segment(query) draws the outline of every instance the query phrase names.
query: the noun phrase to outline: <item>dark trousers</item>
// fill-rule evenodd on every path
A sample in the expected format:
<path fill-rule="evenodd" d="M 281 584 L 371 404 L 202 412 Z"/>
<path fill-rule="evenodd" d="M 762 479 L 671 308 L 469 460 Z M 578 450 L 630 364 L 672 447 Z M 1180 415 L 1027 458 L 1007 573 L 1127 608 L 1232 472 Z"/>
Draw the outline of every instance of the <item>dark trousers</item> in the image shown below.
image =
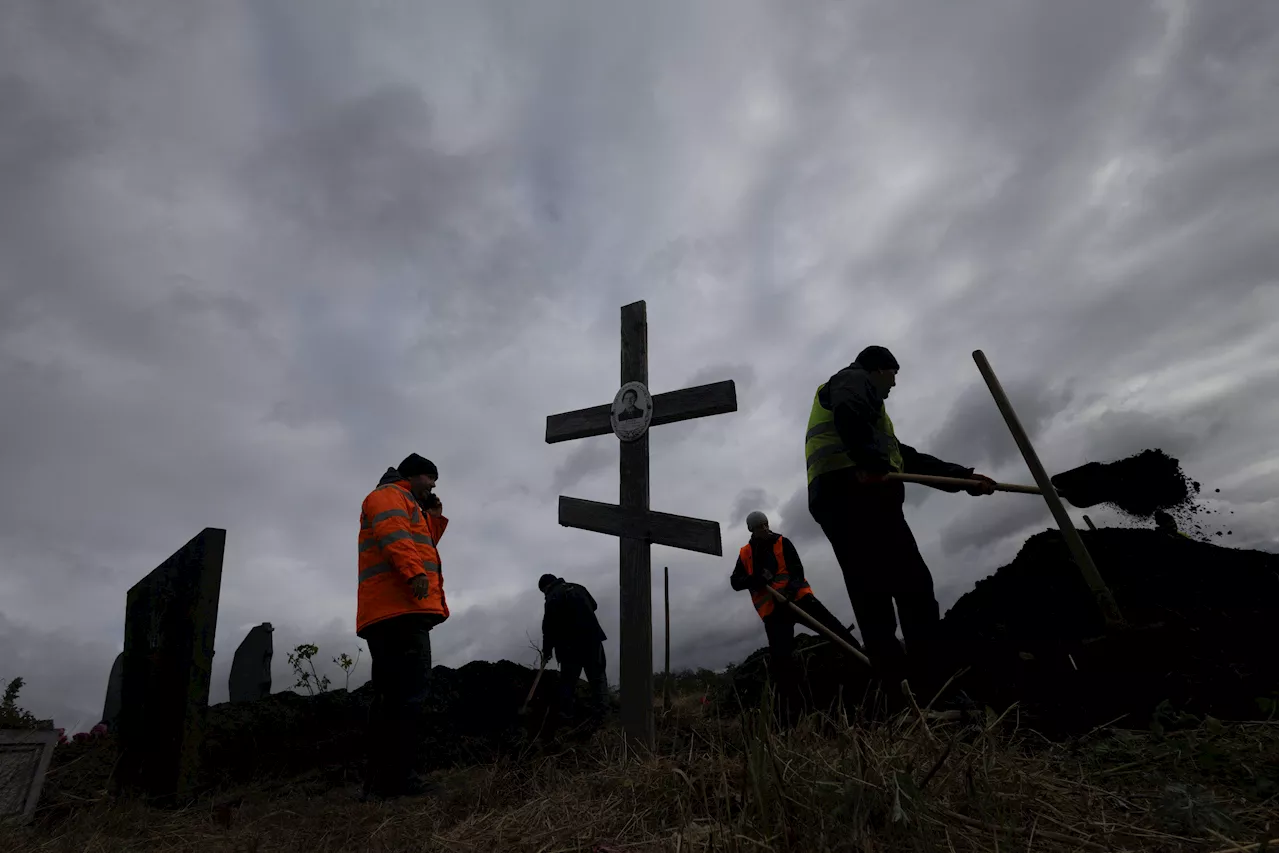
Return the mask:
<path fill-rule="evenodd" d="M 787 607 L 775 601 L 774 610 L 763 619 L 768 640 L 770 656 L 769 665 L 770 676 L 788 714 L 788 720 L 799 710 L 799 698 L 796 694 L 797 681 L 791 659 L 794 648 L 794 631 L 797 625 L 807 629 L 812 629 Z M 861 645 L 845 626 L 811 593 L 795 603 L 798 608 L 856 649 L 861 649 Z"/>
<path fill-rule="evenodd" d="M 368 719 L 366 789 L 378 792 L 394 792 L 408 782 L 416 766 L 422 746 L 423 732 L 421 716 L 427 696 L 431 669 L 430 622 L 421 615 L 404 615 L 370 625 L 363 633 L 370 652 L 374 696 Z"/>
<path fill-rule="evenodd" d="M 557 650 L 556 654 L 560 667 L 559 690 L 559 712 L 562 718 L 567 719 L 572 718 L 574 707 L 574 693 L 581 674 L 585 671 L 591 692 L 591 711 L 594 716 L 603 715 L 607 700 L 606 658 L 602 643 L 597 642 L 594 646 L 583 649 Z"/>
<path fill-rule="evenodd" d="M 850 487 L 837 496 L 828 496 L 810 510 L 831 544 L 845 580 L 849 597 L 871 661 L 890 696 L 894 694 L 901 679 L 909 678 L 916 694 L 941 688 L 936 670 L 935 640 L 940 619 L 931 573 L 924 561 L 903 513 L 904 487 L 900 482 Z M 906 653 L 895 635 L 900 618 Z"/>

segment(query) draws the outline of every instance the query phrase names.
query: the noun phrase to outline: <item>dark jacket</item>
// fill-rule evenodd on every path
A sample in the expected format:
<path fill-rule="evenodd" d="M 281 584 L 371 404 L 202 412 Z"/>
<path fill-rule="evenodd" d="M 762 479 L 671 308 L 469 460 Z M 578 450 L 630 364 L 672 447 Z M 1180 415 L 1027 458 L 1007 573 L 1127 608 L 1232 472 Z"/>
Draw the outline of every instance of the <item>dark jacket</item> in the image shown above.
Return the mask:
<path fill-rule="evenodd" d="M 582 657 L 607 638 L 594 614 L 598 606 L 586 587 L 558 578 L 546 591 L 543 625 L 543 654 L 549 656 L 554 652 L 562 663 L 567 656 L 571 658 Z"/>
<path fill-rule="evenodd" d="M 860 469 L 877 475 L 890 472 L 889 453 L 892 443 L 896 440 L 903 461 L 904 473 L 961 478 L 971 477 L 975 469 L 947 462 L 919 451 L 882 431 L 879 426 L 879 415 L 884 401 L 865 370 L 855 362 L 833 375 L 819 394 L 819 404 L 833 411 L 837 431 L 850 456 Z M 845 468 L 819 475 L 809 486 L 809 504 L 811 508 L 832 500 L 850 489 L 866 488 L 856 480 L 855 469 Z M 930 486 L 946 492 L 960 492 L 962 488 L 949 486 Z"/>
<path fill-rule="evenodd" d="M 753 573 L 749 575 L 740 555 L 730 578 L 731 588 L 737 591 L 762 589 L 776 574 L 778 569 L 773 551 L 774 542 L 782 538 L 783 555 L 786 565 L 786 570 L 790 578 L 789 589 L 797 589 L 807 585 L 804 576 L 804 569 L 797 551 L 791 541 L 776 532 L 754 533 L 750 541 L 752 551 Z"/>

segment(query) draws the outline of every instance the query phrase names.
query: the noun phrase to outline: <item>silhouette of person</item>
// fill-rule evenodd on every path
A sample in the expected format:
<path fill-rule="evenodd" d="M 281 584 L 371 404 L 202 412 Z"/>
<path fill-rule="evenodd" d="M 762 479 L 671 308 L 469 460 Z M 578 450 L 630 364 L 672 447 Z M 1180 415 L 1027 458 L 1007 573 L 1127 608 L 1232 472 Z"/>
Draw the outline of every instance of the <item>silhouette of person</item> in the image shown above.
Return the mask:
<path fill-rule="evenodd" d="M 644 417 L 644 409 L 636 407 L 636 403 L 638 396 L 634 390 L 629 389 L 624 392 L 622 399 L 623 407 L 617 418 L 620 421 L 638 419 Z"/>

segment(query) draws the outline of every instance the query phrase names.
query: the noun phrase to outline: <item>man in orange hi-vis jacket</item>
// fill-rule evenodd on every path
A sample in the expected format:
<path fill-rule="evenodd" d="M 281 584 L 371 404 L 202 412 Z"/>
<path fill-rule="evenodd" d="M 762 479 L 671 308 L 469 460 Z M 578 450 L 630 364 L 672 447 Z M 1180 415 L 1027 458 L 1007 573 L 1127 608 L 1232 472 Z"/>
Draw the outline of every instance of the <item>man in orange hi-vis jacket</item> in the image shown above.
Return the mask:
<path fill-rule="evenodd" d="M 778 711 L 780 722 L 791 724 L 801 708 L 796 695 L 797 683 L 791 660 L 797 618 L 789 606 L 779 604 L 767 589 L 771 588 L 855 649 L 861 650 L 861 645 L 851 632 L 816 597 L 805 578 L 803 565 L 794 544 L 781 534 L 773 532 L 764 513 L 753 510 L 745 521 L 752 538 L 740 551 L 729 583 L 737 591 L 750 590 L 753 605 L 764 623 L 769 646 L 769 671 L 780 699 Z"/>
<path fill-rule="evenodd" d="M 448 618 L 449 613 L 442 584 L 441 561 L 436 545 L 447 525 L 439 500 L 433 493 L 439 471 L 431 461 L 413 453 L 395 468 L 389 468 L 362 505 L 358 543 L 358 578 L 357 634 L 369 644 L 374 698 L 369 717 L 368 758 L 364 795 L 368 799 L 424 794 L 428 788 L 414 772 L 422 741 L 421 712 L 426 699 L 431 666 L 430 630 Z"/>

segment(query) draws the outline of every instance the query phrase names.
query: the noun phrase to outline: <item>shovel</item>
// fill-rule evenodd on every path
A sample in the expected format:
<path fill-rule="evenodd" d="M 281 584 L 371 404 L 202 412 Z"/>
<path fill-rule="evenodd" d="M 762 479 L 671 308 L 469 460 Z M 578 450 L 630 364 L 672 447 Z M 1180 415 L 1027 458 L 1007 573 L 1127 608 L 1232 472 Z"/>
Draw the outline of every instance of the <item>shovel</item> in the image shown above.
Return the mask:
<path fill-rule="evenodd" d="M 780 603 L 786 606 L 801 620 L 806 624 L 869 667 L 870 662 L 867 656 L 817 621 L 772 587 L 766 587 L 770 594 Z"/>
<path fill-rule="evenodd" d="M 971 479 L 929 475 L 888 473 L 886 479 L 920 484 L 963 488 L 967 489 L 977 486 L 990 485 L 995 491 L 1015 493 L 1044 495 L 1039 486 L 1003 483 L 985 484 L 981 481 Z M 1108 500 L 1109 496 L 1105 493 L 1089 494 L 1083 490 L 1067 492 L 1058 486 L 1055 490 L 1058 497 L 1079 508 L 1088 508 Z M 1097 463 L 1087 463 L 1089 465 L 1056 475 L 1051 479 L 1055 481 L 1062 479 L 1070 481 L 1075 473 Z"/>
<path fill-rule="evenodd" d="M 528 705 L 534 695 L 539 682 L 542 675 L 545 670 L 547 664 L 547 660 L 543 659 L 527 696 L 518 712 L 521 717 L 527 713 Z"/>

